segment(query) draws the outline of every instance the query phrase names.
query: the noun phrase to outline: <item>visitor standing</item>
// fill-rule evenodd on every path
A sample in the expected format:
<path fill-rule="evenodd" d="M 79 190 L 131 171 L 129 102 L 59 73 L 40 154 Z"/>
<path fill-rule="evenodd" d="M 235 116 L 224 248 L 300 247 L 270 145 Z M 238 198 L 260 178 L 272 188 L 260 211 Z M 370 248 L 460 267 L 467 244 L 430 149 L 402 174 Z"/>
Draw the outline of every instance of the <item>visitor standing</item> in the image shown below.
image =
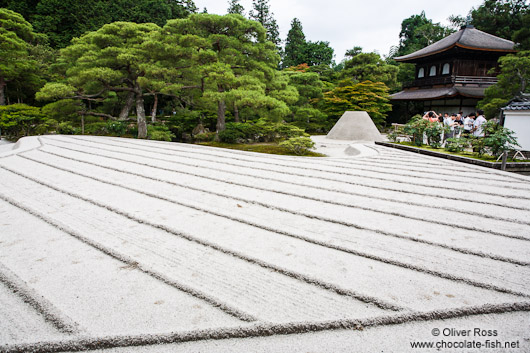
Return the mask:
<path fill-rule="evenodd" d="M 462 131 L 463 123 L 462 115 L 459 113 L 458 115 L 457 113 L 455 120 L 453 124 L 453 128 L 454 132 L 453 135 L 455 138 L 459 138 Z"/>
<path fill-rule="evenodd" d="M 473 126 L 476 115 L 475 113 L 470 113 L 464 120 L 463 125 L 464 123 L 463 130 L 463 136 L 467 138 L 468 138 L 471 133 L 472 129 L 473 131 Z"/>
<path fill-rule="evenodd" d="M 423 119 L 427 120 L 431 122 L 435 122 L 438 121 L 438 117 L 440 116 L 433 111 L 429 111 L 424 114 Z"/>
<path fill-rule="evenodd" d="M 449 116 L 445 119 L 444 120 L 444 127 L 446 128 L 445 130 L 447 131 L 445 135 L 445 139 L 454 137 L 454 127 L 456 118 L 456 114 L 454 112 L 449 118 Z"/>
<path fill-rule="evenodd" d="M 484 132 L 482 126 L 486 121 L 485 117 L 482 115 L 484 114 L 483 110 L 478 110 L 477 112 L 477 116 L 474 122 L 473 129 L 474 136 L 479 137 L 484 137 Z"/>

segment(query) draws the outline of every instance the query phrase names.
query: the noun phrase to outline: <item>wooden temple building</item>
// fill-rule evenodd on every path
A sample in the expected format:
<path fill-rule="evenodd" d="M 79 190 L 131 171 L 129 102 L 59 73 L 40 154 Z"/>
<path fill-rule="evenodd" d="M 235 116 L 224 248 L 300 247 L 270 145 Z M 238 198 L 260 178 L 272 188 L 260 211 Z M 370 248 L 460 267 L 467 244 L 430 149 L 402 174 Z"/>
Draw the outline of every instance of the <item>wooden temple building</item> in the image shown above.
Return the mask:
<path fill-rule="evenodd" d="M 475 111 L 477 102 L 484 97 L 484 90 L 497 82 L 498 66 L 497 61 L 501 56 L 515 52 L 513 42 L 489 34 L 476 29 L 471 25 L 467 25 L 460 30 L 435 43 L 413 53 L 404 56 L 393 58 L 399 62 L 415 64 L 415 81 L 404 83 L 402 91 L 391 95 L 392 101 L 410 101 L 423 102 L 424 111 L 434 110 L 439 113 L 454 113 L 462 111 L 466 114 Z M 492 67 L 496 69 L 493 73 L 488 73 Z"/>

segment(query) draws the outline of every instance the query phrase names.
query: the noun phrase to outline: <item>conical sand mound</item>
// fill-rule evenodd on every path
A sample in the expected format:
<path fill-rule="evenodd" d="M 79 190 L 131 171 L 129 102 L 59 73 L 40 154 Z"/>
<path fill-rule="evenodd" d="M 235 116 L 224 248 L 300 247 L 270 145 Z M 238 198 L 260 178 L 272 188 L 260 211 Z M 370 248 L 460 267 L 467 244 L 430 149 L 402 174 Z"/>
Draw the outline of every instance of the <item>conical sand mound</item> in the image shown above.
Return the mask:
<path fill-rule="evenodd" d="M 331 139 L 340 140 L 363 141 L 383 141 L 382 137 L 369 115 L 366 111 L 346 111 L 327 135 L 326 138 Z"/>

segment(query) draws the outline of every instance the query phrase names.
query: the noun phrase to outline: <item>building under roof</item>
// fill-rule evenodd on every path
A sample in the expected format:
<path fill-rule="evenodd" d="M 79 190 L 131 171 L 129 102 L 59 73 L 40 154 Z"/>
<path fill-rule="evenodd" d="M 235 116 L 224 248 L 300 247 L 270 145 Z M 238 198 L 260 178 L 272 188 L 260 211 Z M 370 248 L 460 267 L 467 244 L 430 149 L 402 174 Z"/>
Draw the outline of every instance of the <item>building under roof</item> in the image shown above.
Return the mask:
<path fill-rule="evenodd" d="M 484 90 L 497 82 L 498 67 L 497 62 L 500 56 L 515 52 L 513 42 L 478 30 L 469 25 L 437 42 L 413 53 L 394 59 L 399 62 L 416 64 L 415 81 L 404 83 L 403 90 L 392 95 L 391 99 L 395 101 L 423 101 L 425 111 L 432 110 L 439 112 L 452 112 L 461 111 L 468 113 L 475 110 L 477 102 L 484 97 Z"/>
<path fill-rule="evenodd" d="M 502 109 L 503 113 L 502 122 L 503 126 L 513 131 L 521 149 L 525 151 L 530 151 L 530 94 L 525 94 L 523 93 L 509 102 L 507 106 Z"/>

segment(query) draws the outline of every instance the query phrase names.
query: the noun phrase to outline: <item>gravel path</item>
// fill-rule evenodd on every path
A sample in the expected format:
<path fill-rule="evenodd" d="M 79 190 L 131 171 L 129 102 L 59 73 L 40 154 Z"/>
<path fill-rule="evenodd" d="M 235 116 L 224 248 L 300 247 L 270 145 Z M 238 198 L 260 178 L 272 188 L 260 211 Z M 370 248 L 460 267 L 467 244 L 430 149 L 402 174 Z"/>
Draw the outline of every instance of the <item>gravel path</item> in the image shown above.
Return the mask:
<path fill-rule="evenodd" d="M 0 155 L 0 352 L 57 351 L 140 346 L 148 350 L 166 351 L 158 343 L 180 343 L 173 349 L 211 349 L 225 344 L 214 340 L 224 338 L 240 347 L 259 350 L 259 346 L 238 343 L 240 338 L 274 336 L 253 341 L 272 349 L 296 344 L 307 332 L 318 331 L 334 347 L 342 346 L 345 339 L 357 340 L 365 333 L 343 333 L 340 328 L 366 328 L 367 338 L 375 348 L 379 334 L 403 341 L 405 327 L 431 327 L 437 319 L 450 319 L 463 325 L 496 316 L 513 337 L 521 320 L 528 322 L 530 302 L 530 178 L 370 145 L 362 146 L 360 155 L 341 158 L 304 158 L 267 155 L 173 143 L 87 136 L 45 136 L 22 139 L 15 150 Z"/>

